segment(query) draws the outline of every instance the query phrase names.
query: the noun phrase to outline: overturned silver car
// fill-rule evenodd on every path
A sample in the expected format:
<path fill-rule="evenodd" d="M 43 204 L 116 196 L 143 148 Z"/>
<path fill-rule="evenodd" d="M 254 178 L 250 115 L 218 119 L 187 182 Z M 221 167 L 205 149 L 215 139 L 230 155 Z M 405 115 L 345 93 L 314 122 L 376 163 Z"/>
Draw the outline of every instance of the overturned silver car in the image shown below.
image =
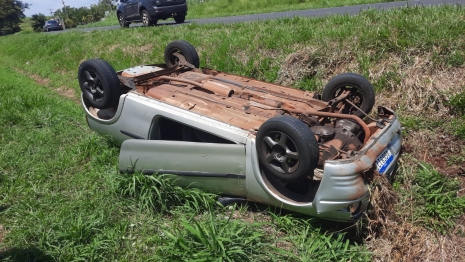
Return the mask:
<path fill-rule="evenodd" d="M 121 145 L 119 168 L 122 172 L 142 172 L 147 175 L 158 174 L 173 174 L 180 185 L 197 187 L 221 195 L 220 201 L 241 200 L 260 202 L 304 214 L 337 221 L 354 221 L 361 217 L 369 202 L 370 192 L 367 183 L 374 174 L 389 175 L 393 172 L 401 147 L 401 125 L 395 113 L 387 108 L 379 107 L 375 117 L 369 115 L 375 100 L 374 88 L 363 76 L 351 73 L 339 75 L 329 81 L 321 95 L 205 68 L 199 68 L 199 57 L 194 47 L 185 41 L 174 41 L 165 48 L 165 64 L 138 66 L 116 72 L 106 61 L 99 59 L 85 60 L 79 67 L 78 78 L 82 93 L 82 102 L 90 128 L 102 134 L 110 136 Z"/>

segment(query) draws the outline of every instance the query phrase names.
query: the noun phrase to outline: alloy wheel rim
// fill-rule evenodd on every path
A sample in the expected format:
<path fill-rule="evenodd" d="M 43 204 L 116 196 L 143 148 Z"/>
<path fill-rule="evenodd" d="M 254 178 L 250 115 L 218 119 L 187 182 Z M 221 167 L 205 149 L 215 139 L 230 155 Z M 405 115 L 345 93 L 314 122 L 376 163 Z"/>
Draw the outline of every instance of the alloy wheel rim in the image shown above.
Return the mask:
<path fill-rule="evenodd" d="M 279 131 L 273 131 L 264 136 L 262 143 L 262 151 L 264 154 L 266 163 L 279 173 L 288 174 L 295 172 L 299 165 L 300 161 L 300 156 L 298 151 L 296 145 L 292 139 L 284 133 Z"/>

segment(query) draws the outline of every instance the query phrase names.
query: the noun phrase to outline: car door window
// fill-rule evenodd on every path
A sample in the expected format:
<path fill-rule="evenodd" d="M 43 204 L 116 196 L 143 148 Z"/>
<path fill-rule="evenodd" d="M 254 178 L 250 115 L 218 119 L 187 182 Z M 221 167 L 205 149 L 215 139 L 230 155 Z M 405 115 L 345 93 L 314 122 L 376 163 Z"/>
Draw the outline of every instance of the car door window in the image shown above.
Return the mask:
<path fill-rule="evenodd" d="M 180 141 L 189 142 L 206 143 L 229 144 L 235 144 L 235 143 L 219 136 L 209 133 L 194 127 L 189 126 L 179 122 L 172 120 L 168 118 L 158 116 L 154 118 L 149 135 L 149 140 L 159 140 Z"/>

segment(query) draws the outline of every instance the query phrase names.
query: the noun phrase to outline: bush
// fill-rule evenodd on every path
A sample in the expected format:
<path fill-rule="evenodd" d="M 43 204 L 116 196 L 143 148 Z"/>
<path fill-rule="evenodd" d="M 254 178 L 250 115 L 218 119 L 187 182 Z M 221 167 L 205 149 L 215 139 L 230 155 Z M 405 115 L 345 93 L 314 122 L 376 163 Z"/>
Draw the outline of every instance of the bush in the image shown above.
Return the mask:
<path fill-rule="evenodd" d="M 462 92 L 459 93 L 452 96 L 449 101 L 448 104 L 453 112 L 456 113 L 463 115 L 465 114 L 465 92 L 462 87 Z"/>
<path fill-rule="evenodd" d="M 33 27 L 34 32 L 40 32 L 43 30 L 43 26 L 44 26 L 47 19 L 44 14 L 40 13 L 38 14 L 34 14 L 31 19 L 33 22 L 31 23 L 32 29 Z"/>

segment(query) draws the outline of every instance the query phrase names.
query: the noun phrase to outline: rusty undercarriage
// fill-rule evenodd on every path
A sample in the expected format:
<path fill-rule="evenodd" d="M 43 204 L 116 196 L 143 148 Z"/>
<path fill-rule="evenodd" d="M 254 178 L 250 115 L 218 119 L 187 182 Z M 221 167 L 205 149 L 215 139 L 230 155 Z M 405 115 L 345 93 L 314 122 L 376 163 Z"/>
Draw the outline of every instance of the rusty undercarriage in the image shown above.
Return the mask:
<path fill-rule="evenodd" d="M 352 73 L 338 75 L 329 81 L 321 94 L 282 86 L 232 74 L 199 67 L 199 59 L 194 47 L 185 41 L 174 41 L 165 48 L 165 64 L 137 66 L 116 72 L 105 60 L 93 59 L 83 62 L 79 69 L 78 77 L 82 92 L 82 103 L 85 109 L 89 126 L 98 132 L 107 135 L 121 143 L 120 160 L 120 172 L 130 172 L 140 171 L 146 174 L 168 174 L 177 176 L 177 181 L 184 186 L 191 185 L 226 196 L 270 204 L 302 213 L 340 221 L 352 221 L 359 218 L 367 206 L 370 194 L 363 175 L 366 171 L 389 175 L 393 173 L 401 146 L 400 122 L 393 111 L 379 106 L 377 116 L 369 115 L 375 100 L 374 89 L 367 79 L 360 75 Z"/>
<path fill-rule="evenodd" d="M 176 54 L 180 60 L 177 66 L 172 68 L 166 68 L 162 65 L 139 66 L 119 72 L 119 79 L 124 86 L 146 96 L 162 101 L 171 105 L 202 114 L 251 132 L 255 134 L 263 123 L 270 118 L 281 115 L 289 115 L 297 118 L 309 126 L 318 142 L 320 151 L 318 162 L 320 166 L 327 160 L 342 159 L 348 158 L 361 148 L 378 129 L 384 127 L 383 121 L 389 120 L 390 116 L 381 110 L 378 120 L 366 123 L 358 115 L 343 113 L 356 111 L 363 115 L 369 116 L 356 105 L 361 103 L 359 96 L 351 94 L 351 90 L 345 90 L 328 102 L 322 101 L 321 96 L 317 93 L 290 88 L 205 68 L 201 69 L 196 68 L 186 61 L 183 56 Z"/>

